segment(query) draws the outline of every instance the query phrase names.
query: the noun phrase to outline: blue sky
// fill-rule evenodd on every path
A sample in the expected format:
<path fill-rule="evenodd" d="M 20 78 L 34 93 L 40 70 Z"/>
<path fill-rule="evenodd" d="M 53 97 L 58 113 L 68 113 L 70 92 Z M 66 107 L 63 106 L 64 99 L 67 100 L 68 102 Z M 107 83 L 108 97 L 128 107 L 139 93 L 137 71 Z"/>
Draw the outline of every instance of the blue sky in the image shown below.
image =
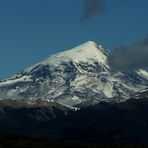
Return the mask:
<path fill-rule="evenodd" d="M 106 4 L 106 10 L 101 14 L 93 17 L 83 23 L 79 20 L 82 15 L 82 9 L 84 5 L 87 0 L 0 0 L 0 68 L 1 72 L 0 75 L 0 79 L 3 79 L 33 64 L 42 60 L 50 55 L 73 47 L 86 41 L 91 40 L 101 44 L 110 50 L 116 46 L 125 45 L 143 38 L 147 36 L 148 30 L 148 21 L 147 17 L 148 11 L 148 0 L 104 0 Z"/>

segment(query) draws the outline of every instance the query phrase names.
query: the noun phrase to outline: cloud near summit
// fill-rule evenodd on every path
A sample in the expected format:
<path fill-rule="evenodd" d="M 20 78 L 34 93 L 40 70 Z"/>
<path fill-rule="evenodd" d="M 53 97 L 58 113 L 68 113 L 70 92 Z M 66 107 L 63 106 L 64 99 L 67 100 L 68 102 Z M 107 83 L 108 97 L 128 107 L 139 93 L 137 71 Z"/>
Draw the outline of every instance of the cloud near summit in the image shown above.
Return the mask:
<path fill-rule="evenodd" d="M 141 40 L 124 47 L 120 47 L 113 49 L 113 50 L 109 59 L 109 63 L 113 69 L 113 70 L 126 71 L 135 70 L 140 68 L 147 69 L 148 69 L 148 38 L 145 38 Z"/>

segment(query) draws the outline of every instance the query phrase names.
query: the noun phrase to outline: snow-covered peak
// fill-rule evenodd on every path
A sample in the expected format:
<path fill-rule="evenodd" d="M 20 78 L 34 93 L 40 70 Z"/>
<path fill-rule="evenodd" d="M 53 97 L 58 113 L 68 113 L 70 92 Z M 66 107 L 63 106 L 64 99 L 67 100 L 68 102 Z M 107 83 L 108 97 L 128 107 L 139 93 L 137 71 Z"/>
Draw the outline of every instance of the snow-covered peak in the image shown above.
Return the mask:
<path fill-rule="evenodd" d="M 36 67 L 40 65 L 46 65 L 55 66 L 67 61 L 73 61 L 75 63 L 91 63 L 89 64 L 96 62 L 103 66 L 104 67 L 109 68 L 107 61 L 109 53 L 108 51 L 104 49 L 101 45 L 99 45 L 96 43 L 92 41 L 88 41 L 75 47 L 71 49 L 61 52 L 58 53 L 50 56 L 46 59 L 41 62 L 34 65 L 24 70 L 27 72 L 29 72 Z"/>
<path fill-rule="evenodd" d="M 115 73 L 111 71 L 109 66 L 107 62 L 109 54 L 101 45 L 99 45 L 92 41 L 89 41 L 76 47 L 60 53 L 55 54 L 50 56 L 46 59 L 28 68 L 13 76 L 6 80 L 0 82 L 0 92 L 2 92 L 0 96 L 2 98 L 19 98 L 33 100 L 40 99 L 55 100 L 61 103 L 71 106 L 81 103 L 85 101 L 88 103 L 89 100 L 93 104 L 94 100 L 101 101 L 109 101 L 113 100 L 119 102 L 127 99 L 132 96 L 135 96 L 137 92 L 139 92 L 148 88 L 148 72 L 141 70 L 137 71 L 133 71 L 130 73 Z"/>
<path fill-rule="evenodd" d="M 103 48 L 101 45 L 98 45 L 94 42 L 92 41 L 88 41 L 76 47 L 63 52 L 61 52 L 52 56 L 51 55 L 48 59 L 52 58 L 65 59 L 70 59 L 76 62 L 89 62 L 94 61 L 104 64 L 106 64 L 108 52 L 104 49 Z"/>

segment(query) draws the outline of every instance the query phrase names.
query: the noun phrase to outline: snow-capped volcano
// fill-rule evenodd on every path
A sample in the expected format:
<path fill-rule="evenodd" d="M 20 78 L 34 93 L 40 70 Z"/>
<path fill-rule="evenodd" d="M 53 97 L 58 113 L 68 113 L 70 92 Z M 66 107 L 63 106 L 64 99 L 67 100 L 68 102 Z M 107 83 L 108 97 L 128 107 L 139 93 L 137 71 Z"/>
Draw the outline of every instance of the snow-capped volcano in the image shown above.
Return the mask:
<path fill-rule="evenodd" d="M 101 46 L 91 41 L 89 41 L 72 49 L 51 56 L 43 61 L 32 66 L 22 71 L 6 80 L 0 82 L 1 99 L 10 98 L 14 99 L 16 98 L 36 100 L 39 99 L 55 100 L 61 103 L 72 106 L 78 104 L 85 102 L 89 102 L 110 101 L 112 100 L 117 102 L 123 101 L 127 99 L 132 96 L 135 96 L 137 92 L 148 88 L 148 72 L 141 70 L 130 72 L 131 73 L 112 72 L 108 64 L 108 60 L 110 53 Z"/>

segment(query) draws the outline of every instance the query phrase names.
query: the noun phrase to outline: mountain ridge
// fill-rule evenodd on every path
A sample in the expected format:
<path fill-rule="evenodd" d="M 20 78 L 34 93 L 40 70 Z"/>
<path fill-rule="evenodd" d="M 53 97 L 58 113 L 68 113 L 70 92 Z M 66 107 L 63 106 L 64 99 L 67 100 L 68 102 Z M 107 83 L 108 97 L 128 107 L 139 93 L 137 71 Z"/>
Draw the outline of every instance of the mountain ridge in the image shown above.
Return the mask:
<path fill-rule="evenodd" d="M 110 65 L 108 64 L 108 60 L 110 53 L 100 45 L 97 45 L 94 41 L 89 41 L 76 47 L 66 51 L 49 56 L 48 58 L 36 64 L 25 69 L 9 78 L 5 80 L 0 82 L 0 99 L 12 98 L 17 99 L 15 98 L 34 100 L 41 99 L 54 100 L 61 103 L 71 106 L 75 106 L 76 104 L 80 104 L 84 102 L 92 102 L 97 100 L 99 104 L 99 102 L 104 101 L 108 102 L 112 101 L 119 102 L 124 101 L 131 97 L 136 96 L 136 93 L 147 88 L 148 88 L 148 72 L 143 70 L 133 71 L 127 73 L 119 72 L 112 72 Z"/>

